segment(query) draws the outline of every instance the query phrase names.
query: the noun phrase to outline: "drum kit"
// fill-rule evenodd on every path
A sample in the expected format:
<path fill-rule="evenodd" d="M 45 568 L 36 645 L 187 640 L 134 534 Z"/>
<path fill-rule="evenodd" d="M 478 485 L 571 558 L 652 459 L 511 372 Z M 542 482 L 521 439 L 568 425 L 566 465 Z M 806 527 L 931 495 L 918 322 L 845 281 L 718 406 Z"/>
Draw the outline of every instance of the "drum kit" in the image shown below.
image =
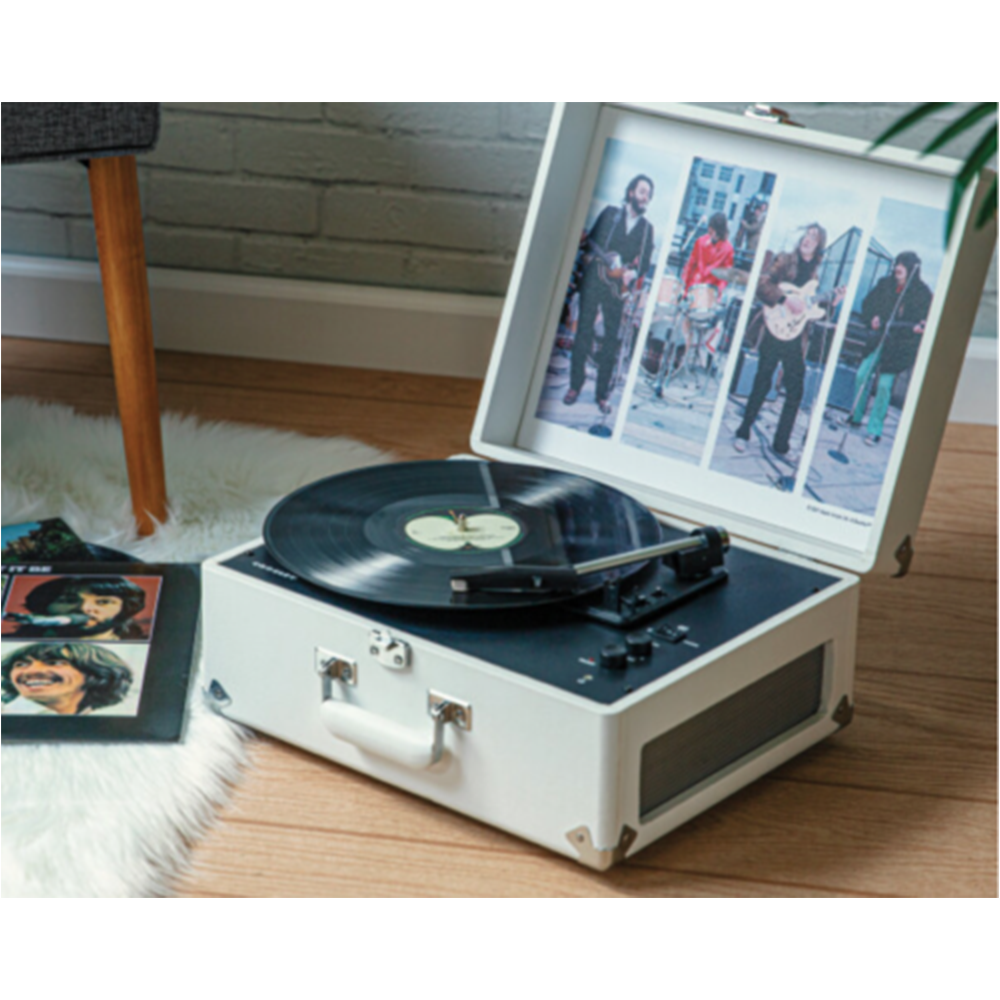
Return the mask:
<path fill-rule="evenodd" d="M 725 310 L 721 307 L 719 286 L 707 282 L 694 284 L 685 292 L 681 280 L 673 275 L 664 275 L 657 296 L 656 311 L 650 337 L 650 346 L 659 341 L 659 352 L 647 351 L 647 358 L 652 361 L 652 355 L 658 353 L 654 371 L 647 363 L 647 369 L 653 377 L 651 383 L 655 395 L 662 399 L 665 387 L 682 374 L 689 376 L 702 394 L 708 382 L 701 375 L 712 374 L 712 355 L 702 358 Z M 735 268 L 714 268 L 710 273 L 720 281 L 745 286 L 749 277 L 748 272 Z M 685 331 L 685 336 L 677 337 L 678 330 Z M 683 347 L 683 356 L 677 354 Z"/>

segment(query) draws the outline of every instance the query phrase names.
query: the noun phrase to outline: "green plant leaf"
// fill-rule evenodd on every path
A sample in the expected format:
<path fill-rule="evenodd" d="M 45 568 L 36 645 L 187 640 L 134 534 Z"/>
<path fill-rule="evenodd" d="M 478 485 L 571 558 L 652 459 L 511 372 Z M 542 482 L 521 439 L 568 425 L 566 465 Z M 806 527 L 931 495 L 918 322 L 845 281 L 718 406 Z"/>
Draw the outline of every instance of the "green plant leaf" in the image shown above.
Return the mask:
<path fill-rule="evenodd" d="M 940 102 L 936 103 L 924 103 L 897 121 L 874 140 L 870 146 L 869 151 L 881 146 L 897 135 L 908 129 L 939 110 L 950 106 L 953 102 Z"/>
<path fill-rule="evenodd" d="M 923 150 L 924 155 L 930 154 L 941 148 L 953 139 L 966 132 L 975 124 L 983 118 L 991 114 L 996 115 L 997 111 L 997 104 L 993 102 L 977 104 L 964 115 L 945 129 Z"/>
<path fill-rule="evenodd" d="M 950 240 L 964 192 L 997 151 L 997 129 L 990 128 L 986 133 L 966 160 L 954 181 L 946 228 L 946 245 Z"/>

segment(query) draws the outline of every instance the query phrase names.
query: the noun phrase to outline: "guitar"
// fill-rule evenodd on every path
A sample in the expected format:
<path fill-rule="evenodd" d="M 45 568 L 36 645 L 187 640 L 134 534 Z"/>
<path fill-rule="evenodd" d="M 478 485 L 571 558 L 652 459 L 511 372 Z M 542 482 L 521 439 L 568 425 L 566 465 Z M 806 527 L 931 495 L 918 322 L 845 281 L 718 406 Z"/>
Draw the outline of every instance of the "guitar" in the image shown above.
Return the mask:
<path fill-rule="evenodd" d="M 635 278 L 628 282 L 625 277 L 628 268 L 622 261 L 619 254 L 602 250 L 597 244 L 592 244 L 585 259 L 595 262 L 598 277 L 618 299 L 625 300 L 631 293 Z"/>
<path fill-rule="evenodd" d="M 767 329 L 776 339 L 783 341 L 791 341 L 800 336 L 808 323 L 821 318 L 827 314 L 827 310 L 834 307 L 843 299 L 844 289 L 840 287 L 835 291 L 833 301 L 817 297 L 818 279 L 812 279 L 801 287 L 790 283 L 780 283 L 779 287 L 787 300 L 776 306 L 763 306 L 764 322 Z M 792 298 L 800 301 L 804 307 L 801 312 L 796 313 L 790 309 L 788 303 Z"/>

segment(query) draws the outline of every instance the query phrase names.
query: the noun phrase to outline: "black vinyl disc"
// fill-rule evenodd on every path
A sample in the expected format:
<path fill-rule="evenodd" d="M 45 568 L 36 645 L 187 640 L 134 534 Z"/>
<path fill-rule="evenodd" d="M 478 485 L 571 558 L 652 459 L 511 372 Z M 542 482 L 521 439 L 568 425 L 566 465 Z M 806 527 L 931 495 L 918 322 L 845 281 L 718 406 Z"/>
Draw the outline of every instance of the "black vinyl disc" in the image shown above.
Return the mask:
<path fill-rule="evenodd" d="M 264 525 L 264 541 L 273 559 L 303 580 L 340 594 L 399 606 L 437 608 L 489 608 L 527 606 L 563 598 L 533 594 L 478 593 L 472 602 L 456 603 L 450 584 L 453 573 L 511 565 L 564 566 L 657 544 L 662 538 L 659 523 L 645 507 L 619 491 L 578 476 L 531 466 L 462 460 L 390 464 L 362 469 L 320 480 L 289 495 L 271 510 Z M 585 576 L 580 593 L 603 585 L 607 574 Z M 640 565 L 610 572 L 619 576 L 642 569 Z"/>

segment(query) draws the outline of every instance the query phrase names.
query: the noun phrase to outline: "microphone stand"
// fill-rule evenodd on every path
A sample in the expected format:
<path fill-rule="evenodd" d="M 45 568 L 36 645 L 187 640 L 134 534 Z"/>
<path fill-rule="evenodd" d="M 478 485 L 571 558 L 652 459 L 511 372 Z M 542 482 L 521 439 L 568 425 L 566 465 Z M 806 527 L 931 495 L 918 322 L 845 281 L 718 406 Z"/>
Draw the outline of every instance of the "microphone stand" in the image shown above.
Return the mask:
<path fill-rule="evenodd" d="M 919 263 L 913 267 L 906 282 L 893 307 L 874 353 L 879 353 L 884 345 L 900 305 L 907 293 L 912 281 L 920 269 Z M 875 365 L 872 372 L 860 388 L 856 390 L 847 421 L 851 420 L 861 398 L 869 393 L 873 378 L 877 378 L 881 368 Z M 846 454 L 845 450 L 850 430 L 850 422 L 843 436 L 839 449 L 830 449 L 827 454 L 836 461 L 842 464 L 849 464 L 850 460 Z"/>

